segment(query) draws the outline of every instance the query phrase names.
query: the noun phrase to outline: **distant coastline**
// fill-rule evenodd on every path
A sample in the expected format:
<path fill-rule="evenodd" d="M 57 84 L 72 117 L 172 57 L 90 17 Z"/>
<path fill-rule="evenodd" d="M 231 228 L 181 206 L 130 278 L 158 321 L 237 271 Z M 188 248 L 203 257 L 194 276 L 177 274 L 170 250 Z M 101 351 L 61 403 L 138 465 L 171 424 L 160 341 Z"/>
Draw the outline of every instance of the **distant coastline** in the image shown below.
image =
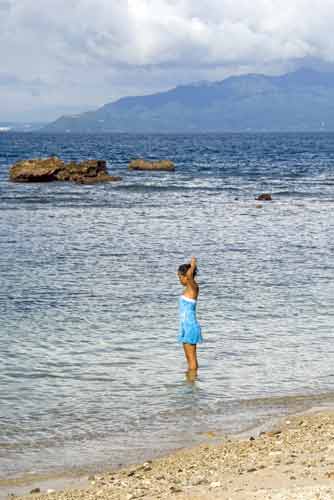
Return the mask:
<path fill-rule="evenodd" d="M 294 72 L 278 76 L 270 76 L 259 74 L 252 74 L 230 77 L 222 81 L 198 83 L 178 86 L 167 91 L 149 95 L 125 97 L 105 105 L 95 111 L 90 111 L 79 114 L 66 115 L 40 128 L 42 132 L 83 133 L 201 133 L 258 132 L 323 132 L 334 131 L 334 73 L 316 71 L 309 69 L 301 69 Z"/>
<path fill-rule="evenodd" d="M 1 122 L 0 120 L 0 133 L 17 132 L 36 132 L 40 131 L 46 126 L 46 122 Z"/>

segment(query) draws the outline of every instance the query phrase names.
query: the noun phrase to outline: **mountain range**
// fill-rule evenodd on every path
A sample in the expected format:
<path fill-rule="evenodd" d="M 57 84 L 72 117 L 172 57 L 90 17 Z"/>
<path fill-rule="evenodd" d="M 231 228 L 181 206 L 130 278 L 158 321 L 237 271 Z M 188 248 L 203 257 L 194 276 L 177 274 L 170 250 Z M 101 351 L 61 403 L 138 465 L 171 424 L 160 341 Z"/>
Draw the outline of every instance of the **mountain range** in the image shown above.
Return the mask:
<path fill-rule="evenodd" d="M 70 116 L 63 116 L 43 128 L 44 132 L 121 132 L 134 133 L 165 132 L 190 133 L 213 132 L 272 131 L 334 131 L 334 73 L 317 71 L 310 69 L 301 69 L 281 76 L 268 76 L 260 74 L 252 74 L 230 77 L 218 82 L 203 82 L 179 86 L 167 91 L 144 96 L 126 97 L 107 104 L 96 110 Z"/>

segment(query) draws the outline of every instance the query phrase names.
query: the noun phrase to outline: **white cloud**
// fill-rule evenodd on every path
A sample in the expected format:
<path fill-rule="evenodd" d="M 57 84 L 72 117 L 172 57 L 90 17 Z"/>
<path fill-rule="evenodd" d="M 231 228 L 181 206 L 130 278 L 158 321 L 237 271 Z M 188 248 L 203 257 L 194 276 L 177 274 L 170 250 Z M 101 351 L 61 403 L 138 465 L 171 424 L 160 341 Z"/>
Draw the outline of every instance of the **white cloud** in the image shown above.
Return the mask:
<path fill-rule="evenodd" d="M 11 75 L 6 90 L 0 93 L 0 108 L 29 113 L 33 110 L 65 109 L 69 106 L 85 109 L 91 105 L 98 105 L 124 94 L 149 92 L 192 80 L 221 78 L 229 74 L 250 71 L 277 71 L 293 67 L 294 63 L 309 57 L 332 63 L 334 59 L 334 42 L 332 36 L 334 13 L 332 0 L 319 0 L 316 6 L 312 0 L 222 0 L 59 0 L 0 0 L 0 51 L 3 75 Z M 6 85 L 2 82 L 2 90 Z"/>

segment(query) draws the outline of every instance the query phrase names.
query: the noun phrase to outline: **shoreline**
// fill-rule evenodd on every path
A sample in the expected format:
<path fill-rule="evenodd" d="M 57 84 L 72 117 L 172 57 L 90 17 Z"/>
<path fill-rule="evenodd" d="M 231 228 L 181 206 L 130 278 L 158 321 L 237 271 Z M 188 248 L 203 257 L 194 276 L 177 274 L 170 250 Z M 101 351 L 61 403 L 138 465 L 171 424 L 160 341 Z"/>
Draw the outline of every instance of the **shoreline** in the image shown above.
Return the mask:
<path fill-rule="evenodd" d="M 21 492 L 9 487 L 15 495 L 27 493 L 38 486 L 42 491 L 28 497 L 43 500 L 47 499 L 62 500 L 86 499 L 134 500 L 139 497 L 149 500 L 167 499 L 191 500 L 209 500 L 213 499 L 232 500 L 264 500 L 268 498 L 275 500 L 305 500 L 334 499 L 334 410 L 321 408 L 295 415 L 287 416 L 277 421 L 270 430 L 253 432 L 251 437 L 236 436 L 228 438 L 207 432 L 207 442 L 188 449 L 182 449 L 143 464 L 128 466 L 118 470 L 113 470 L 82 477 L 58 477 L 58 485 L 63 491 L 59 491 L 54 479 L 35 481 L 29 486 L 20 486 Z M 47 493 L 47 489 L 56 491 Z"/>

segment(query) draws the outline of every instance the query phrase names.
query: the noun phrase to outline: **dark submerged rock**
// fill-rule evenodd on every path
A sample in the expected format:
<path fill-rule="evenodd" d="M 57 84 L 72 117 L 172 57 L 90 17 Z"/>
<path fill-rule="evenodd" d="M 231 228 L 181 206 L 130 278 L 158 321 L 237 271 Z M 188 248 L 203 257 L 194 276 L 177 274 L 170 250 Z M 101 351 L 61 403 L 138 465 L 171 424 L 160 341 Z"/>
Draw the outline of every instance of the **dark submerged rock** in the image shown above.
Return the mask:
<path fill-rule="evenodd" d="M 263 193 L 259 195 L 256 199 L 256 200 L 261 201 L 272 201 L 272 195 L 269 193 Z"/>
<path fill-rule="evenodd" d="M 103 182 L 114 182 L 122 180 L 122 177 L 118 176 L 111 176 L 108 174 L 103 173 L 99 173 L 96 177 L 90 176 L 86 176 L 88 177 L 78 175 L 69 180 L 71 180 L 77 183 L 82 184 L 93 184 Z"/>

